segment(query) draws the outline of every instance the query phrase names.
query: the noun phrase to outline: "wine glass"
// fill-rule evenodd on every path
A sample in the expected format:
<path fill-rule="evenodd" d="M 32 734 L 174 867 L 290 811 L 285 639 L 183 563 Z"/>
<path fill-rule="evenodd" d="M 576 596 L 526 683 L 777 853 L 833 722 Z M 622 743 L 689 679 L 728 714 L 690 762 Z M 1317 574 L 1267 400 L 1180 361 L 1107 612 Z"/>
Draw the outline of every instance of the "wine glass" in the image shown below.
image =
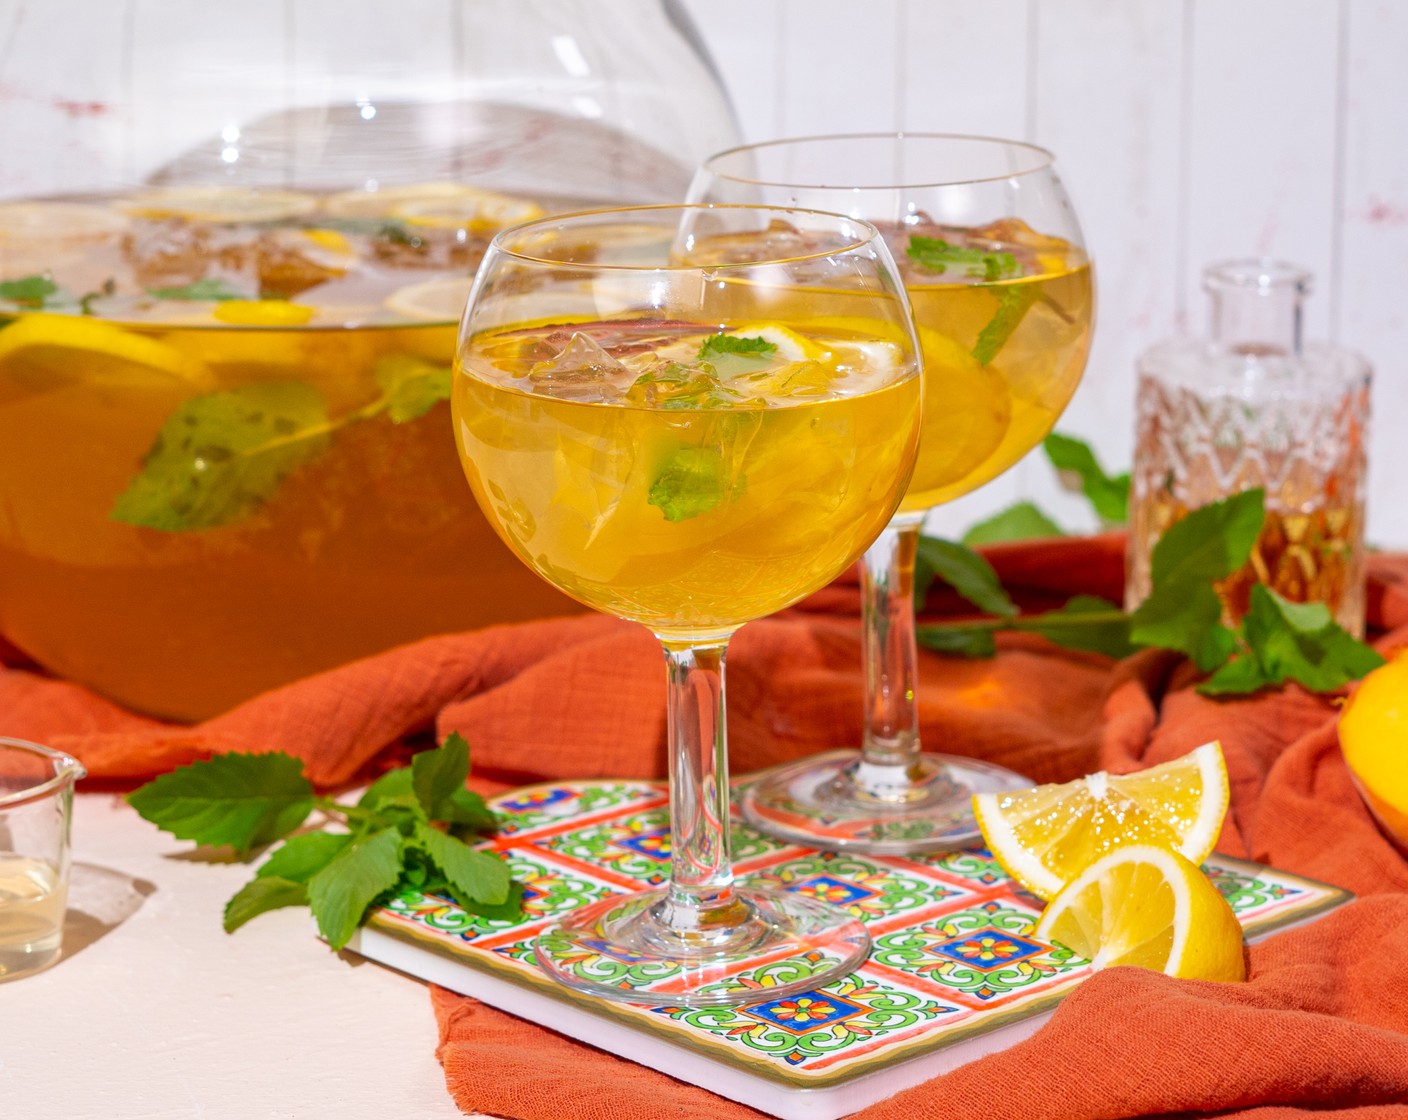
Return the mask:
<path fill-rule="evenodd" d="M 730 859 L 723 660 L 729 638 L 743 623 L 786 607 L 826 584 L 860 557 L 897 509 L 917 453 L 920 398 L 917 347 L 903 285 L 882 238 L 870 224 L 834 214 L 757 207 L 663 206 L 586 212 L 526 222 L 495 237 L 476 277 L 463 320 L 451 404 L 457 445 L 471 489 L 492 525 L 522 561 L 551 583 L 595 609 L 645 625 L 662 643 L 666 667 L 672 867 L 667 886 L 586 905 L 538 937 L 535 950 L 542 968 L 568 986 L 614 999 L 693 1006 L 730 1005 L 759 998 L 742 975 L 766 962 L 771 998 L 816 987 L 855 968 L 869 948 L 865 927 L 847 913 L 775 884 L 735 884 Z"/>
<path fill-rule="evenodd" d="M 1014 464 L 1047 435 L 1075 391 L 1086 363 L 1093 317 L 1092 275 L 1075 215 L 1047 151 L 1027 144 L 990 138 L 931 134 L 868 134 L 789 139 L 729 149 L 704 161 L 691 186 L 690 201 L 807 206 L 873 221 L 892 248 L 912 303 L 925 371 L 924 412 L 919 462 L 895 518 L 863 558 L 862 574 L 865 711 L 861 748 L 827 753 L 771 771 L 750 787 L 743 812 L 757 828 L 791 840 L 829 848 L 875 853 L 908 853 L 952 847 L 977 837 L 971 793 L 1030 785 L 1022 776 L 975 758 L 921 751 L 912 573 L 925 512 L 983 485 Z"/>

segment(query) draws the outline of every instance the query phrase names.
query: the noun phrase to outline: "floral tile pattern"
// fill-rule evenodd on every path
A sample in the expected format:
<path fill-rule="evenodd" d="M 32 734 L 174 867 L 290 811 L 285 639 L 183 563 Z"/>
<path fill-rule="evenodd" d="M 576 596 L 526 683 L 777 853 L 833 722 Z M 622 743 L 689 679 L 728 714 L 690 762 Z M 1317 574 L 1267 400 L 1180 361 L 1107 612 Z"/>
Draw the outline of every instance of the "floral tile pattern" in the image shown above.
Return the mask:
<path fill-rule="evenodd" d="M 448 899 L 409 892 L 388 902 L 373 921 L 376 929 L 464 965 L 465 991 L 475 991 L 473 977 L 491 974 L 543 999 L 549 1023 L 563 1004 L 628 1025 L 630 1030 L 740 1070 L 763 1070 L 798 1089 L 826 1086 L 959 1043 L 1018 1017 L 1046 1013 L 1088 970 L 1088 964 L 1063 947 L 1042 942 L 1031 934 L 1043 904 L 1011 883 L 989 852 L 978 846 L 913 858 L 870 857 L 822 852 L 778 842 L 736 822 L 731 836 L 739 880 L 770 885 L 844 908 L 869 926 L 873 944 L 869 959 L 844 979 L 800 993 L 769 999 L 769 991 L 819 972 L 824 962 L 800 956 L 743 969 L 720 980 L 720 989 L 757 991 L 757 1001 L 738 1008 L 683 1008 L 670 1004 L 671 974 L 608 942 L 576 948 L 575 970 L 591 979 L 660 986 L 660 1006 L 610 1005 L 543 980 L 532 946 L 563 915 L 602 898 L 662 883 L 668 876 L 671 856 L 666 792 L 660 783 L 596 781 L 552 784 L 513 792 L 492 802 L 503 824 L 490 846 L 504 855 L 523 890 L 523 918 L 495 922 L 465 913 Z M 1216 855 L 1204 866 L 1250 933 L 1261 933 L 1313 915 L 1345 899 L 1345 892 L 1248 862 Z"/>

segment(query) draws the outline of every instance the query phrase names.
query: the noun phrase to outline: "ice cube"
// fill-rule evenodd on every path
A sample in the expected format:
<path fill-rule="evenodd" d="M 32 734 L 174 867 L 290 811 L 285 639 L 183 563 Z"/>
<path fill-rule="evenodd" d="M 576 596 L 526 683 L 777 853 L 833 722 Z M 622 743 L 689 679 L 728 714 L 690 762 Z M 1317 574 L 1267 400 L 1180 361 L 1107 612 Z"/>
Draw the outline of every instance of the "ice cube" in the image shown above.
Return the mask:
<path fill-rule="evenodd" d="M 594 338 L 584 332 L 574 332 L 564 347 L 553 358 L 535 363 L 529 371 L 528 380 L 534 392 L 561 399 L 596 402 L 619 401 L 636 378 L 636 374 L 606 351 Z"/>
<path fill-rule="evenodd" d="M 258 249 L 260 234 L 258 227 L 220 224 L 163 218 L 136 220 L 123 241 L 123 254 L 133 271 L 139 285 L 147 290 L 185 287 L 205 278 L 218 278 L 226 281 L 234 289 L 253 297 L 259 293 Z"/>

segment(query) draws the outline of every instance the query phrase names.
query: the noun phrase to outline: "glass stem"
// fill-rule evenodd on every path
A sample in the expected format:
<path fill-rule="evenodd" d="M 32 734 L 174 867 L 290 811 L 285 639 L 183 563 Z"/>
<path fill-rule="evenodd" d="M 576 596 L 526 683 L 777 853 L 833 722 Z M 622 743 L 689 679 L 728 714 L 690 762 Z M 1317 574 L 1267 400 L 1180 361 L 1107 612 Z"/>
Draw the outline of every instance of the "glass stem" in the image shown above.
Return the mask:
<path fill-rule="evenodd" d="M 725 708 L 724 665 L 728 636 L 711 641 L 681 642 L 661 638 L 667 665 L 669 766 L 672 836 L 672 867 L 666 897 L 656 909 L 656 917 L 676 934 L 690 941 L 709 941 L 711 932 L 722 936 L 747 919 L 747 908 L 734 894 L 729 835 L 729 794 Z"/>
<path fill-rule="evenodd" d="M 919 758 L 920 745 L 916 696 L 917 654 L 913 601 L 914 567 L 923 513 L 895 517 L 864 555 L 862 565 L 863 666 L 865 685 L 865 726 L 857 782 L 869 785 L 872 779 L 885 786 L 904 783 L 904 775 Z"/>

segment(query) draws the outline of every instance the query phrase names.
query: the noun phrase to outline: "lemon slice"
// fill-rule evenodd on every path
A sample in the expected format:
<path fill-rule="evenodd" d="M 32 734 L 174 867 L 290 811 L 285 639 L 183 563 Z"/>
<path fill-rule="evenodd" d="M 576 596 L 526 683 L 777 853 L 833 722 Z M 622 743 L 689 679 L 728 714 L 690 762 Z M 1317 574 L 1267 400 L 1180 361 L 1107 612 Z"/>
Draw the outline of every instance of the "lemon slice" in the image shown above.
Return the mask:
<path fill-rule="evenodd" d="M 387 309 L 408 319 L 430 322 L 457 322 L 464 310 L 473 282 L 473 277 L 457 277 L 423 282 L 398 289 L 384 300 Z"/>
<path fill-rule="evenodd" d="M 790 362 L 826 360 L 830 355 L 828 347 L 781 324 L 767 322 L 761 323 L 751 322 L 736 326 L 722 333 L 726 336 L 739 339 L 750 339 L 759 338 L 776 347 L 775 357 Z"/>
<path fill-rule="evenodd" d="M 298 192 L 275 190 L 247 190 L 215 186 L 189 186 L 157 189 L 115 203 L 117 207 L 130 216 L 155 220 L 178 218 L 188 221 L 226 224 L 274 222 L 304 216 L 316 208 L 316 200 L 311 196 Z"/>
<path fill-rule="evenodd" d="M 973 473 L 999 447 L 1010 426 L 1012 412 L 1011 395 L 999 375 L 980 364 L 969 351 L 944 334 L 922 325 L 917 330 L 923 354 L 925 385 L 921 451 L 910 486 L 910 493 L 922 493 L 954 485 Z"/>
<path fill-rule="evenodd" d="M 315 308 L 278 299 L 250 300 L 231 299 L 219 302 L 212 311 L 213 318 L 230 325 L 264 327 L 291 327 L 305 325 L 314 317 Z"/>
<path fill-rule="evenodd" d="M 1096 970 L 1128 964 L 1183 978 L 1239 982 L 1246 978 L 1240 925 L 1232 909 L 1215 886 L 1193 862 L 1174 852 L 1150 845 L 1126 845 L 1095 861 L 1055 896 L 1039 920 L 1033 934 L 1039 940 L 1062 945 L 1091 961 Z"/>
<path fill-rule="evenodd" d="M 529 200 L 466 187 L 459 194 L 406 200 L 393 207 L 389 216 L 411 225 L 445 230 L 466 229 L 484 232 L 493 231 L 543 215 L 543 209 Z"/>
<path fill-rule="evenodd" d="M 452 199 L 475 191 L 466 184 L 442 181 L 420 183 L 385 187 L 375 190 L 351 190 L 335 194 L 324 200 L 323 210 L 334 217 L 352 219 L 371 219 L 388 217 L 399 206 L 413 203 Z"/>
<path fill-rule="evenodd" d="M 212 378 L 205 366 L 163 342 L 100 321 L 72 316 L 35 313 L 21 316 L 0 333 L 0 382 L 37 391 L 55 388 L 81 381 L 88 384 L 127 385 L 138 383 L 185 383 L 197 391 L 211 387 Z"/>
<path fill-rule="evenodd" d="M 87 204 L 45 201 L 0 203 L 0 246 L 9 238 L 29 240 L 59 240 L 63 241 L 97 239 L 118 235 L 127 228 L 128 222 L 124 215 L 104 207 Z"/>
<path fill-rule="evenodd" d="M 1220 744 L 1211 741 L 1180 758 L 1134 773 L 1119 776 L 1100 772 L 1063 784 L 1049 784 L 1018 791 L 977 794 L 973 800 L 975 814 L 990 851 L 1013 878 L 1042 899 L 1049 899 L 1099 857 L 1124 844 L 1150 844 L 1199 863 L 1213 850 L 1229 801 L 1228 781 Z"/>

